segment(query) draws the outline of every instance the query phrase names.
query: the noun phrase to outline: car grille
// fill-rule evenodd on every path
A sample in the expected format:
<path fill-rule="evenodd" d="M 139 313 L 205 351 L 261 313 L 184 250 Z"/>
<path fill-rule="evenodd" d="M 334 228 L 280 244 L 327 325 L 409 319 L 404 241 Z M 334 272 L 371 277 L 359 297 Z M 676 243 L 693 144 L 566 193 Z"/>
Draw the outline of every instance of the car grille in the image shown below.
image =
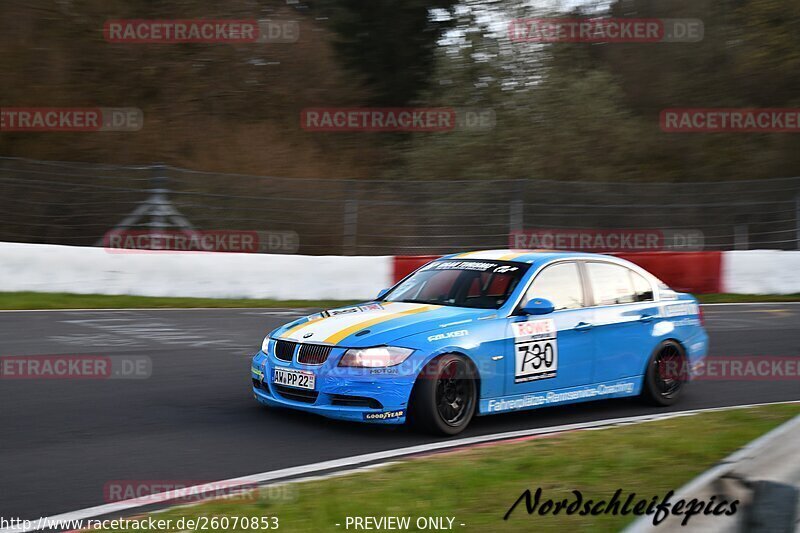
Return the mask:
<path fill-rule="evenodd" d="M 289 400 L 305 403 L 314 403 L 319 395 L 318 391 L 315 391 L 300 389 L 273 384 L 275 391 L 283 397 Z"/>
<path fill-rule="evenodd" d="M 283 361 L 291 362 L 293 358 L 294 352 L 298 343 L 281 340 L 275 340 L 275 357 Z"/>
<path fill-rule="evenodd" d="M 268 386 L 266 383 L 261 382 L 261 381 L 256 379 L 252 379 L 253 384 L 254 388 L 261 390 L 262 392 L 268 396 L 272 396 Z"/>
<path fill-rule="evenodd" d="M 319 365 L 323 363 L 328 359 L 333 347 L 331 346 L 312 344 L 301 344 L 298 355 L 298 362 L 302 364 L 313 365 Z"/>
<path fill-rule="evenodd" d="M 335 394 L 337 395 L 332 395 L 331 401 L 331 405 L 353 407 L 360 407 L 376 409 L 382 409 L 383 405 L 378 400 L 371 398 L 357 396 L 341 395 Z"/>

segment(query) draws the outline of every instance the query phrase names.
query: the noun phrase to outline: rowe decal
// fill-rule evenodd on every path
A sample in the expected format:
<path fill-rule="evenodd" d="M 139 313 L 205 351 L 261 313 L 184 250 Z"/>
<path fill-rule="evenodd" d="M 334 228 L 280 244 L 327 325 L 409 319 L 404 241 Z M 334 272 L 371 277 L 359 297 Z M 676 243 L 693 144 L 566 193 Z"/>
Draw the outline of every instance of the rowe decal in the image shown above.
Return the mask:
<path fill-rule="evenodd" d="M 555 378 L 557 371 L 558 360 L 557 339 L 557 329 L 552 319 L 512 323 L 515 341 L 514 349 L 515 355 L 515 383 L 522 383 L 544 379 Z"/>

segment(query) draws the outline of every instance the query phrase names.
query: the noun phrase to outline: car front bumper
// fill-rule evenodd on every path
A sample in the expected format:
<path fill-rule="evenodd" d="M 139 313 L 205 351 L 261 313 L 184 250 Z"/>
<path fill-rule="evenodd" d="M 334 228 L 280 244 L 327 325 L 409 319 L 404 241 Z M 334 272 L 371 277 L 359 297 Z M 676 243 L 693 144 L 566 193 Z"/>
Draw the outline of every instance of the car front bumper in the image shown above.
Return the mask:
<path fill-rule="evenodd" d="M 339 358 L 331 356 L 323 365 L 313 366 L 278 360 L 260 350 L 253 358 L 251 370 L 254 397 L 261 404 L 276 407 L 284 407 L 318 414 L 329 418 L 361 422 L 388 424 L 405 424 L 409 399 L 416 375 L 403 375 L 390 369 L 341 368 L 335 365 Z M 313 373 L 315 377 L 315 387 L 313 391 L 288 387 L 273 383 L 272 376 L 276 367 Z"/>

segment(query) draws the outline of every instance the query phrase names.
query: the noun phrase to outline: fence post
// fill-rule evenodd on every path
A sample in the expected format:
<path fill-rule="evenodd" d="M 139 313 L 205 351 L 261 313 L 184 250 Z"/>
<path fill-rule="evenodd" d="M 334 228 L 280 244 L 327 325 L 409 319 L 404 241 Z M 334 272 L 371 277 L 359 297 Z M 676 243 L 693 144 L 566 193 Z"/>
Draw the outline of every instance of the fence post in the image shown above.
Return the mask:
<path fill-rule="evenodd" d="M 358 198 L 354 198 L 345 200 L 344 207 L 343 234 L 343 251 L 344 255 L 357 255 L 357 249 L 358 215 Z"/>
<path fill-rule="evenodd" d="M 798 192 L 795 197 L 796 211 L 796 217 L 795 221 L 796 227 L 796 246 L 797 250 L 800 250 L 800 192 Z"/>
<path fill-rule="evenodd" d="M 524 194 L 525 180 L 518 180 L 514 187 L 514 194 L 518 197 L 511 200 L 509 208 L 509 231 L 508 246 L 513 248 L 513 244 L 511 241 L 511 235 L 516 231 L 520 231 L 524 230 Z"/>
<path fill-rule="evenodd" d="M 153 174 L 151 178 L 151 195 L 146 202 L 150 205 L 151 219 L 148 225 L 148 230 L 150 234 L 157 234 L 159 231 L 153 231 L 155 227 L 159 230 L 168 226 L 164 216 L 169 213 L 162 208 L 169 203 L 168 198 L 166 167 L 164 164 L 158 163 L 153 166 L 152 170 Z"/>
<path fill-rule="evenodd" d="M 734 227 L 734 250 L 745 250 L 749 249 L 748 236 L 748 224 L 736 224 Z"/>

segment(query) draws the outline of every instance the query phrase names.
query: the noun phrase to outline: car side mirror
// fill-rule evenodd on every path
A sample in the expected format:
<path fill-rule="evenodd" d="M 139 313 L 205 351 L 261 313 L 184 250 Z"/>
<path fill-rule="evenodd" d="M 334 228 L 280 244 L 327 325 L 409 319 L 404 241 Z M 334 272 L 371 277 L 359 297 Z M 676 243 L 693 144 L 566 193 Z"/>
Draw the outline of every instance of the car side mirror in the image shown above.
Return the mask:
<path fill-rule="evenodd" d="M 377 299 L 381 299 L 384 295 L 388 293 L 390 289 L 386 288 L 381 290 L 380 290 L 378 294 Z"/>
<path fill-rule="evenodd" d="M 554 304 L 549 300 L 542 298 L 533 298 L 520 310 L 527 315 L 545 315 L 555 312 Z"/>

